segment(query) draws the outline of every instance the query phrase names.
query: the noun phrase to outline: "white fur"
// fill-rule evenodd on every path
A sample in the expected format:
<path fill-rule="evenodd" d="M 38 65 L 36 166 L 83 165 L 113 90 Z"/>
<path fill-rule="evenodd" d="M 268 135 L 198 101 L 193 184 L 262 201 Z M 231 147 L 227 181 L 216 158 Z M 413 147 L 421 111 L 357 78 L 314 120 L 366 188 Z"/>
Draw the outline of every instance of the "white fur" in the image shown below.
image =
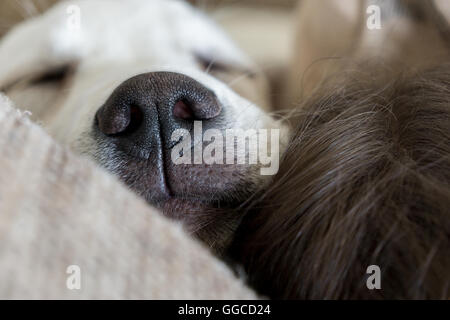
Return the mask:
<path fill-rule="evenodd" d="M 70 64 L 76 66 L 76 71 L 68 86 L 61 92 L 56 100 L 58 105 L 41 119 L 51 134 L 64 144 L 74 145 L 92 125 L 95 113 L 117 86 L 127 79 L 138 74 L 154 71 L 173 71 L 190 76 L 215 92 L 223 106 L 227 111 L 229 128 L 281 128 L 280 123 L 275 121 L 262 109 L 235 93 L 225 84 L 202 70 L 195 58 L 195 53 L 210 57 L 223 63 L 244 70 L 258 71 L 250 60 L 239 50 L 232 43 L 219 28 L 202 14 L 183 1 L 169 0 L 130 0 L 126 1 L 110 0 L 81 0 L 79 1 L 64 1 L 50 10 L 42 16 L 28 21 L 20 25 L 7 35 L 0 44 L 0 88 L 13 84 L 21 79 L 34 76 L 60 65 Z M 70 14 L 67 9 L 74 5 L 80 9 L 81 17 L 81 29 L 73 30 L 69 24 Z M 31 99 L 33 103 L 20 107 L 33 111 L 33 104 L 41 100 L 44 90 L 34 88 L 35 95 Z M 283 132 L 282 136 L 285 141 L 288 133 Z M 268 92 L 259 92 L 263 97 Z M 23 92 L 19 91 L 16 95 L 20 96 Z"/>

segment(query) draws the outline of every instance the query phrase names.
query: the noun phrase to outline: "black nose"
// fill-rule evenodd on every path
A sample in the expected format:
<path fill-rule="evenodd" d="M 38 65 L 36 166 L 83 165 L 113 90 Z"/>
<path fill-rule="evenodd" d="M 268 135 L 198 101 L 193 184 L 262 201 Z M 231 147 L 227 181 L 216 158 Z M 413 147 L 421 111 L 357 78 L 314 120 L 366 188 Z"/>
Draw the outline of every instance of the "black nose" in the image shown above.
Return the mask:
<path fill-rule="evenodd" d="M 114 144 L 116 150 L 122 151 L 120 156 L 128 158 L 132 157 L 147 160 L 147 167 L 159 168 L 157 172 L 149 174 L 152 186 L 156 184 L 161 186 L 162 191 L 166 196 L 169 192 L 164 175 L 164 161 L 170 161 L 170 150 L 174 143 L 171 139 L 173 132 L 177 129 L 184 129 L 192 131 L 195 120 L 202 120 L 204 127 L 214 127 L 214 123 L 219 120 L 222 108 L 215 94 L 209 89 L 190 77 L 181 74 L 168 72 L 156 72 L 152 73 L 141 74 L 126 81 L 116 88 L 103 106 L 97 111 L 95 124 L 97 128 L 97 139 Z"/>
<path fill-rule="evenodd" d="M 127 80 L 116 89 L 108 100 L 97 112 L 96 119 L 99 128 L 105 135 L 116 135 L 124 133 L 132 133 L 137 131 L 147 139 L 154 131 L 156 122 L 151 120 L 160 119 L 159 123 L 164 127 L 174 130 L 185 123 L 179 121 L 209 120 L 218 116 L 221 111 L 221 107 L 214 93 L 195 80 L 182 74 L 167 72 L 154 72 L 140 75 Z"/>

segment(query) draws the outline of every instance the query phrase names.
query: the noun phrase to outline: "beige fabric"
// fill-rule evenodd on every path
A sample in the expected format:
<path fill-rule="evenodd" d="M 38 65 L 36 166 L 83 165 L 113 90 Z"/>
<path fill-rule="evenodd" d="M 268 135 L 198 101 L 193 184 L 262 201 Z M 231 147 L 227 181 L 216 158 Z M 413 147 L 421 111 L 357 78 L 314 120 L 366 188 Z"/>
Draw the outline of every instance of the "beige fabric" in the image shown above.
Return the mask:
<path fill-rule="evenodd" d="M 57 144 L 40 128 L 10 106 L 6 98 L 0 94 L 0 298 L 55 298 L 68 299 L 107 298 L 252 299 L 256 296 L 239 281 L 224 264 L 210 255 L 208 250 L 187 236 L 180 226 L 162 217 L 113 178 L 86 159 L 79 158 Z M 81 271 L 81 290 L 69 290 L 65 284 L 69 275 L 65 271 L 69 265 L 78 265 Z"/>

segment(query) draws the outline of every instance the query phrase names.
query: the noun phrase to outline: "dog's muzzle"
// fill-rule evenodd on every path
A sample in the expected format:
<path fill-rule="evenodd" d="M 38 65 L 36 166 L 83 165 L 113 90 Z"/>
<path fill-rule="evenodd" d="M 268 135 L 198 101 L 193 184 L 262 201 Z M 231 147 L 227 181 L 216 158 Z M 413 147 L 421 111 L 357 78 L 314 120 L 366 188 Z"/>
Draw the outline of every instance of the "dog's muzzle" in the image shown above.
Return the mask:
<path fill-rule="evenodd" d="M 112 143 L 129 164 L 127 170 L 136 174 L 139 163 L 146 161 L 146 170 L 139 170 L 139 177 L 129 178 L 128 184 L 133 185 L 133 180 L 146 181 L 147 187 L 152 189 L 152 199 L 156 201 L 164 200 L 171 197 L 173 192 L 171 185 L 179 181 L 169 181 L 173 164 L 171 164 L 170 151 L 176 143 L 171 138 L 174 131 L 178 129 L 193 130 L 194 121 L 201 120 L 204 126 L 214 127 L 215 122 L 220 121 L 222 108 L 215 94 L 210 90 L 195 80 L 182 74 L 167 72 L 156 72 L 138 75 L 124 82 L 115 90 L 103 106 L 97 111 L 95 119 L 95 129 L 97 133 L 97 138 L 103 142 Z"/>

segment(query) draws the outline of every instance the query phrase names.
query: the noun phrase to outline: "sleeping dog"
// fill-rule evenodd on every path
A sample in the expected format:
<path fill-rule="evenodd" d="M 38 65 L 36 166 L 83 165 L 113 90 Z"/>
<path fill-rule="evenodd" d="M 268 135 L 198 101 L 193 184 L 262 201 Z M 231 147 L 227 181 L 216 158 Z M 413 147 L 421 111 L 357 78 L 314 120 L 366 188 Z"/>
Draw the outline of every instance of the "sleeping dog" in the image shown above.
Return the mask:
<path fill-rule="evenodd" d="M 261 292 L 275 298 L 445 298 L 449 297 L 450 197 L 449 102 L 450 67 L 443 64 L 438 70 L 424 71 L 448 59 L 448 30 L 442 17 L 431 2 L 394 0 L 388 1 L 321 1 L 301 1 L 296 51 L 286 96 L 286 107 L 295 106 L 288 119 L 293 129 L 271 116 L 266 85 L 261 73 L 209 19 L 182 1 L 153 0 L 109 1 L 64 1 L 40 17 L 27 21 L 11 31 L 0 43 L 0 87 L 19 107 L 29 110 L 57 140 L 92 158 L 166 215 L 183 221 L 188 229 L 215 250 L 244 265 L 251 284 Z M 206 153 L 210 144 L 239 129 L 246 133 L 243 145 L 233 136 L 231 161 L 220 161 L 230 150 L 225 141 Z M 266 156 L 281 157 L 280 171 L 274 176 L 263 174 L 263 168 L 274 163 L 257 161 L 260 149 L 271 150 Z M 379 11 L 381 28 L 376 31 L 366 29 L 366 9 L 370 7 Z M 381 272 L 381 288 L 366 286 L 368 266 L 378 266 Z"/>
<path fill-rule="evenodd" d="M 218 252 L 225 246 L 240 218 L 233 210 L 259 189 L 266 185 L 277 169 L 278 158 L 286 144 L 288 133 L 286 127 L 269 114 L 268 91 L 265 78 L 258 69 L 227 37 L 211 20 L 184 1 L 147 0 L 115 1 L 63 1 L 41 16 L 28 20 L 11 31 L 2 41 L 0 47 L 0 86 L 19 108 L 29 110 L 58 141 L 71 147 L 78 152 L 88 155 L 117 176 L 151 204 L 161 209 L 167 216 L 184 220 L 188 230 L 196 234 Z M 263 164 L 253 157 L 258 151 L 245 144 L 246 140 L 265 142 L 272 128 L 278 138 L 268 148 L 278 146 L 271 158 Z M 232 135 L 233 130 L 247 136 L 242 144 Z M 274 169 L 273 173 L 264 174 L 264 168 L 268 166 Z M 213 143 L 215 147 L 208 153 L 207 146 Z M 228 158 L 219 160 L 219 153 Z M 246 156 L 255 160 L 246 162 Z"/>

